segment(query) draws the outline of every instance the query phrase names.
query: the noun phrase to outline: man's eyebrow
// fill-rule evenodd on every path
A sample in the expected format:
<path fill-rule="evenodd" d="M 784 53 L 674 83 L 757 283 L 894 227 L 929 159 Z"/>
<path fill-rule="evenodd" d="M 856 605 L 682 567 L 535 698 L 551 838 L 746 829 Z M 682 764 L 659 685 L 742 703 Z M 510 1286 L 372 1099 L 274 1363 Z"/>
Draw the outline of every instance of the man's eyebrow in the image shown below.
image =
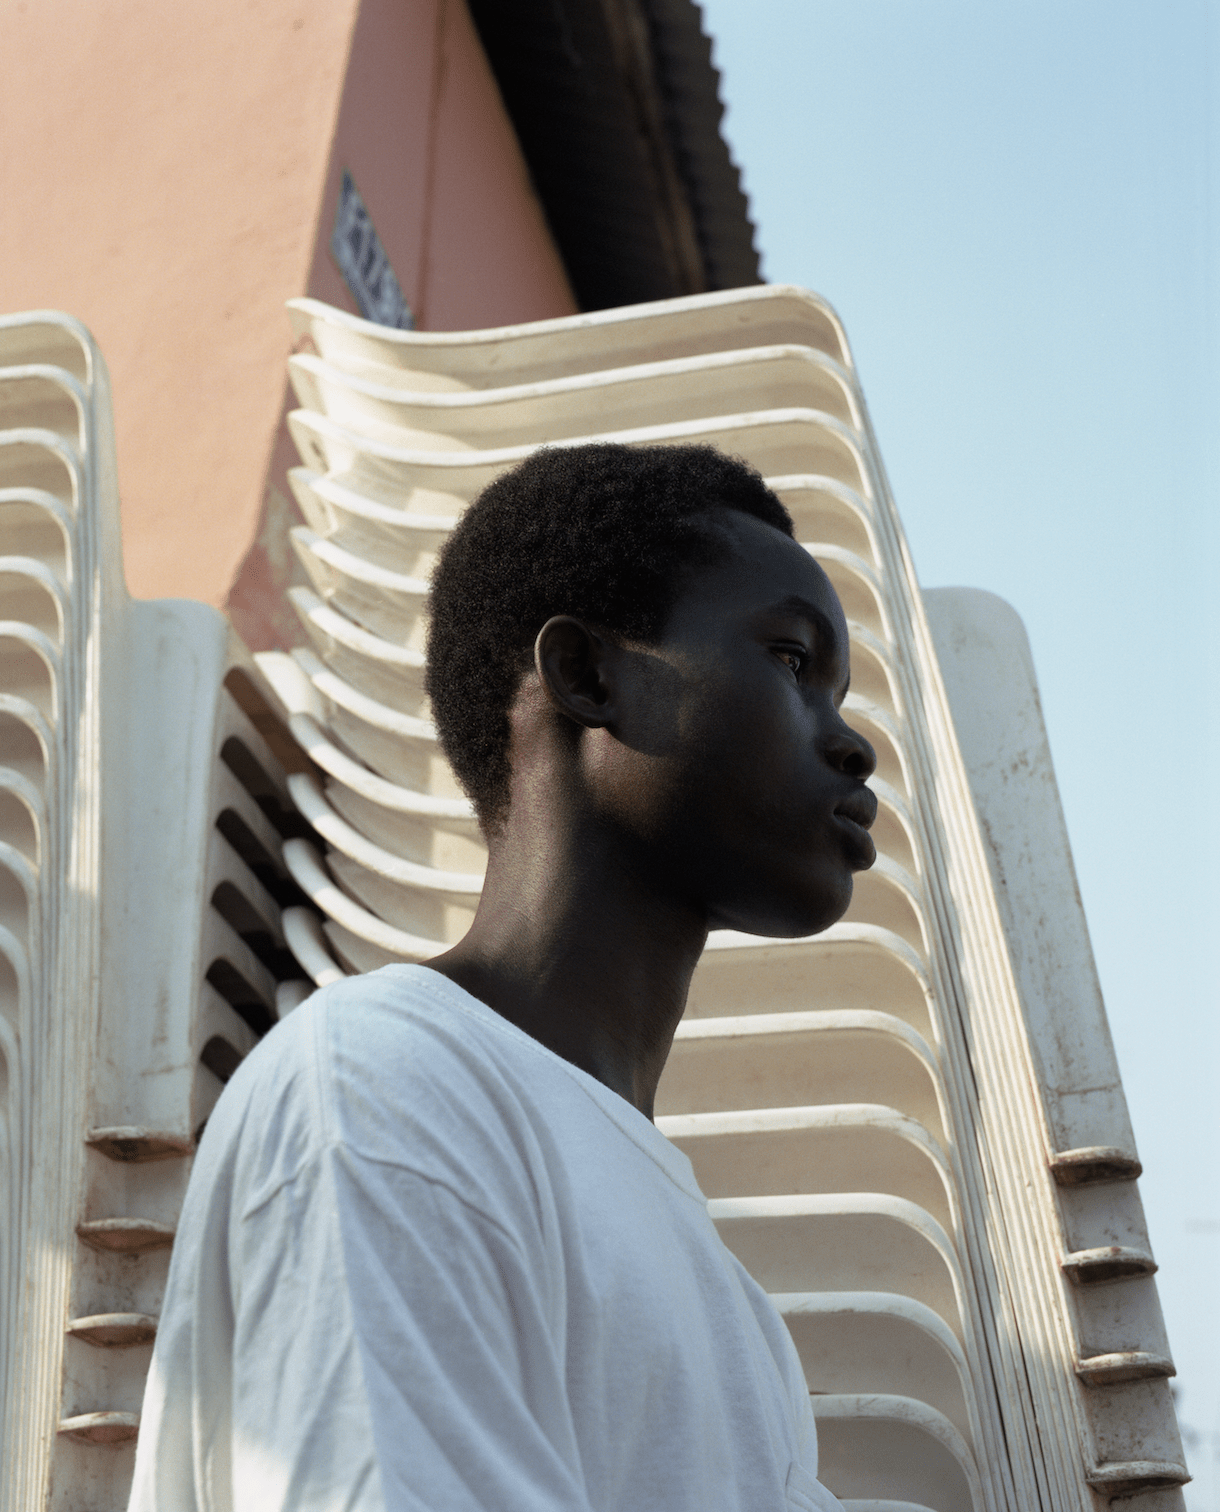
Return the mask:
<path fill-rule="evenodd" d="M 838 630 L 833 620 L 819 607 L 812 602 L 797 594 L 792 594 L 772 605 L 772 612 L 786 612 L 795 611 L 816 625 L 821 636 L 825 638 L 831 648 L 837 647 L 839 642 Z"/>

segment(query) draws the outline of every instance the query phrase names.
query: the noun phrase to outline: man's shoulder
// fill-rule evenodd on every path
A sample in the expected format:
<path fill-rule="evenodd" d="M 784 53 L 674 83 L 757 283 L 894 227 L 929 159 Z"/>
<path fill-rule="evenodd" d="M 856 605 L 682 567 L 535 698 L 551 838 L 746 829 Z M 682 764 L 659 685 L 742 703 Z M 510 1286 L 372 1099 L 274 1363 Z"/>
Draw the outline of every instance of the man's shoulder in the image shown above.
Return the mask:
<path fill-rule="evenodd" d="M 334 1147 L 373 1161 L 409 1166 L 426 1174 L 451 1173 L 460 1155 L 485 1159 L 508 1142 L 521 1149 L 521 1131 L 557 1113 L 554 1056 L 436 972 L 424 967 L 392 966 L 323 987 L 270 1032 L 240 1068 L 217 1111 L 231 1138 L 290 1147 L 298 1160 Z"/>
<path fill-rule="evenodd" d="M 497 1046 L 492 1011 L 475 1002 L 441 975 L 423 966 L 394 965 L 340 980 L 317 990 L 263 1039 L 243 1065 L 237 1076 L 262 1080 L 277 1079 L 292 1067 L 310 1063 L 325 1077 L 347 1074 L 377 1081 L 425 1076 L 442 1061 L 475 1062 L 503 1053 L 504 1046 Z"/>
<path fill-rule="evenodd" d="M 442 1087 L 470 1092 L 508 1081 L 532 1082 L 539 1070 L 536 1062 L 550 1056 L 533 1040 L 436 971 L 425 966 L 391 966 L 330 985 L 314 994 L 283 1026 L 307 1038 L 324 1078 L 336 1084 L 349 1081 L 378 1092 L 385 1102 L 399 1103 L 408 1087 L 413 1098 Z M 268 1039 L 273 1043 L 279 1028 Z"/>

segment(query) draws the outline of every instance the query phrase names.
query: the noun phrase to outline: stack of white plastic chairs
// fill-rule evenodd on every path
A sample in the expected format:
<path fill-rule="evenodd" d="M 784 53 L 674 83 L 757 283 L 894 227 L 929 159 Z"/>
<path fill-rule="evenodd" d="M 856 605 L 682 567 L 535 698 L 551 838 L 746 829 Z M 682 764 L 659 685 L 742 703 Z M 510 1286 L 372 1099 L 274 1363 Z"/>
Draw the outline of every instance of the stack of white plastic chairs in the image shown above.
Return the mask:
<path fill-rule="evenodd" d="M 298 821 L 286 799 L 284 772 L 256 726 L 277 738 L 258 672 L 218 612 L 190 602 L 132 603 L 123 588 L 108 383 L 103 362 L 85 329 L 66 316 L 41 312 L 0 319 L 0 1213 L 0 1507 L 8 1511 L 118 1512 L 127 1500 L 140 1404 L 175 1227 L 194 1144 L 224 1081 L 256 1040 L 305 990 L 280 930 L 280 903 L 298 898 L 279 857 L 282 841 Z"/>
<path fill-rule="evenodd" d="M 756 463 L 793 513 L 798 534 L 832 577 L 851 625 L 853 669 L 847 716 L 877 747 L 878 865 L 860 879 L 848 919 L 813 940 L 712 936 L 660 1092 L 658 1125 L 691 1156 L 724 1238 L 778 1301 L 803 1355 L 820 1429 L 823 1479 L 852 1506 L 956 1512 L 1091 1508 L 1125 1496 L 1143 1512 L 1180 1506 L 1185 1472 L 1166 1379 L 1171 1372 L 1134 1177 L 1139 1170 L 1078 900 L 1023 631 L 1010 610 L 984 594 L 920 595 L 838 319 L 821 300 L 796 288 L 760 287 L 494 331 L 444 334 L 389 332 L 312 301 L 294 301 L 296 412 L 289 421 L 304 463 L 291 477 L 306 523 L 293 536 L 310 585 L 292 591 L 310 648 L 261 660 L 315 769 L 289 778 L 292 795 L 317 838 L 290 840 L 284 859 L 318 911 L 291 915 L 297 956 L 318 981 L 392 960 L 422 960 L 458 939 L 475 910 L 485 854 L 470 811 L 437 747 L 422 684 L 428 571 L 447 532 L 481 487 L 536 446 L 604 436 L 629 442 L 708 442 Z"/>

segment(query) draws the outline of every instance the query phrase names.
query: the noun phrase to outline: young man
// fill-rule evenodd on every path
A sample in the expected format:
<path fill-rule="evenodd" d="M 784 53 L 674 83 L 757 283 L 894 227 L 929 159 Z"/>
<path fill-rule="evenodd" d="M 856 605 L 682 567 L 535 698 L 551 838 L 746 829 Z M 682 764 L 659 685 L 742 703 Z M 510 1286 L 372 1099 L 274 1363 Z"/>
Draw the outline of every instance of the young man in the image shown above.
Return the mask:
<path fill-rule="evenodd" d="M 320 991 L 251 1054 L 223 1095 L 200 1147 L 179 1231 L 141 1427 L 132 1512 L 783 1512 L 826 1512 L 838 1505 L 816 1480 L 816 1434 L 801 1368 L 781 1318 L 715 1233 L 688 1162 L 651 1124 L 654 1094 L 709 928 L 795 938 L 824 929 L 846 911 L 854 872 L 872 865 L 873 751 L 840 717 L 849 675 L 847 624 L 829 580 L 793 538 L 790 516 L 754 471 L 709 449 L 594 446 L 542 451 L 488 488 L 455 530 L 434 577 L 429 685 L 440 740 L 478 811 L 490 851 L 486 883 L 470 934 L 427 966 L 396 966 Z"/>

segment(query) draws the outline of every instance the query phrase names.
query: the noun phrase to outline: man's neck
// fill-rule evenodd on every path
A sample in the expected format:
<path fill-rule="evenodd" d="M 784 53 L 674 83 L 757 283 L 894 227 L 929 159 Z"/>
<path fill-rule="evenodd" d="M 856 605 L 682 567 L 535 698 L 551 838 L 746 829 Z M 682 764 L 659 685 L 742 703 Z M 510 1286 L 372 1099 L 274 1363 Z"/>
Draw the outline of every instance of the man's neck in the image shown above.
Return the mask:
<path fill-rule="evenodd" d="M 460 944 L 428 964 L 563 1058 L 594 1076 L 651 1118 L 656 1088 L 685 1005 L 691 976 L 706 940 L 706 924 L 694 909 L 666 898 L 635 871 L 619 845 L 594 824 L 560 823 L 552 815 L 540 823 L 513 822 L 492 842 L 486 880 L 474 924 Z"/>

